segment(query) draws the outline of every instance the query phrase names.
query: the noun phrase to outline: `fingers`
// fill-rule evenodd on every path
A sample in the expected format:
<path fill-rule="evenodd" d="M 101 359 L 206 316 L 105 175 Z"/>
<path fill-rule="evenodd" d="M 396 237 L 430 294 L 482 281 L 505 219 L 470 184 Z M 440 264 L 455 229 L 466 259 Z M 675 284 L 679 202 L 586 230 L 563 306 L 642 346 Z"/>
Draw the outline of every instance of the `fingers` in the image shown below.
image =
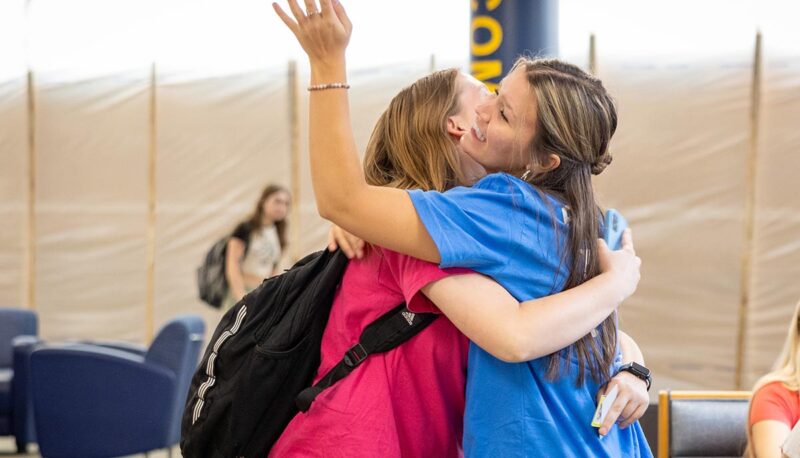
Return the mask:
<path fill-rule="evenodd" d="M 618 421 L 621 424 L 629 421 L 633 416 L 636 411 L 640 406 L 631 395 L 628 402 L 623 407 L 619 416 Z"/>
<path fill-rule="evenodd" d="M 636 387 L 632 386 L 624 380 L 618 379 L 619 375 L 607 384 L 598 394 L 598 400 L 600 395 L 607 393 L 615 386 L 618 388 L 618 395 L 608 412 L 601 426 L 598 430 L 599 435 L 604 436 L 608 434 L 615 423 L 618 423 L 620 428 L 626 427 L 639 419 L 644 414 L 648 407 L 649 399 L 646 394 L 642 395 Z"/>
<path fill-rule="evenodd" d="M 619 393 L 616 399 L 598 432 L 602 436 L 607 434 L 615 422 L 619 422 L 619 428 L 627 427 L 642 417 L 649 405 L 649 399 L 643 382 L 637 378 L 631 379 L 632 375 L 626 372 L 616 375 L 608 384 L 605 389 L 606 393 L 613 385 L 618 385 Z"/>
<path fill-rule="evenodd" d="M 330 0 L 320 0 L 320 4 L 321 12 L 324 16 L 327 16 L 331 14 L 335 14 L 334 9 L 332 5 Z"/>
<path fill-rule="evenodd" d="M 310 16 L 319 12 L 316 5 L 316 1 L 314 0 L 305 0 L 306 12 L 307 15 Z"/>
<path fill-rule="evenodd" d="M 648 404 L 644 404 L 636 408 L 632 414 L 626 418 L 624 422 L 620 423 L 620 428 L 625 428 L 629 426 L 642 417 L 648 408 Z"/>
<path fill-rule="evenodd" d="M 361 239 L 357 237 L 353 236 L 348 233 L 350 243 L 353 248 L 354 252 L 356 258 L 361 259 L 364 254 L 364 250 L 365 242 Z"/>
<path fill-rule="evenodd" d="M 600 238 L 598 240 L 598 248 L 600 253 L 606 252 L 610 252 L 611 251 L 604 239 Z"/>
<path fill-rule="evenodd" d="M 325 4 L 330 5 L 332 1 L 333 5 L 333 10 L 341 23 L 345 28 L 348 34 L 352 31 L 352 24 L 348 17 L 344 8 L 342 4 L 337 0 L 325 0 L 321 0 L 323 7 L 323 11 L 325 11 Z"/>
<path fill-rule="evenodd" d="M 304 20 L 306 16 L 300 7 L 297 2 L 297 0 L 288 0 L 288 3 L 291 11 L 297 21 L 300 22 L 303 18 Z"/>
<path fill-rule="evenodd" d="M 277 3 L 273 2 L 272 5 L 274 10 L 279 17 L 290 30 L 297 36 L 297 30 L 298 24 L 287 15 Z"/>
<path fill-rule="evenodd" d="M 330 229 L 328 233 L 327 240 L 327 247 L 328 251 L 333 252 L 338 248 L 338 246 L 334 236 L 333 229 L 333 228 Z"/>
<path fill-rule="evenodd" d="M 346 255 L 348 259 L 352 259 L 356 254 L 355 250 L 352 246 L 350 242 L 347 237 L 346 237 L 341 234 L 337 234 L 337 239 L 339 246 Z"/>
<path fill-rule="evenodd" d="M 609 432 L 611 428 L 618 420 L 624 408 L 628 403 L 630 399 L 629 394 L 622 392 L 620 392 L 608 412 L 598 432 L 601 436 L 605 436 Z"/>
<path fill-rule="evenodd" d="M 365 242 L 361 239 L 353 235 L 339 227 L 334 225 L 329 232 L 329 245 L 331 238 L 350 260 L 354 258 L 361 259 L 364 255 Z"/>
<path fill-rule="evenodd" d="M 635 254 L 635 251 L 633 241 L 632 231 L 630 228 L 626 228 L 623 232 L 621 241 L 622 249 L 629 251 Z"/>

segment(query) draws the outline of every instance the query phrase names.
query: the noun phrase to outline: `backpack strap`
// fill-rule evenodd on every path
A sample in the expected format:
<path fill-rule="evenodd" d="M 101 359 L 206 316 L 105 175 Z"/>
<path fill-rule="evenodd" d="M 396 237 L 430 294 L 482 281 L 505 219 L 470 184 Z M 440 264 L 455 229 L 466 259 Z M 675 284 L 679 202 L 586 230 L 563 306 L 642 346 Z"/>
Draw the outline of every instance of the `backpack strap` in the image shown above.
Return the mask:
<path fill-rule="evenodd" d="M 439 314 L 427 313 L 413 313 L 408 310 L 405 303 L 403 303 L 379 317 L 364 329 L 357 344 L 344 353 L 344 357 L 314 385 L 301 391 L 294 401 L 301 412 L 307 412 L 314 400 L 321 392 L 349 374 L 371 354 L 386 352 L 399 346 L 420 332 L 438 318 Z"/>

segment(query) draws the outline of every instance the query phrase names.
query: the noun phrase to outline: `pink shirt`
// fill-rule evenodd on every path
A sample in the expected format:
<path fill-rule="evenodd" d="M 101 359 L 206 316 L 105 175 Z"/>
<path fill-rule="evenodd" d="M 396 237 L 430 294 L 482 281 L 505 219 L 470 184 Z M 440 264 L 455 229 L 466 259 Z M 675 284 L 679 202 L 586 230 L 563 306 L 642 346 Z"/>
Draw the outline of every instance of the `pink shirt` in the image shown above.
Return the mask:
<path fill-rule="evenodd" d="M 468 340 L 444 317 L 440 317 L 416 336 L 389 352 L 371 355 L 350 374 L 320 394 L 306 413 L 300 413 L 292 420 L 270 453 L 271 457 L 297 456 L 354 457 L 457 457 L 461 454 Z M 413 312 L 439 312 L 419 290 L 427 284 L 452 274 L 470 272 L 462 269 L 440 270 L 436 265 L 377 247 L 371 247 L 364 259 L 351 261 L 345 273 L 341 288 L 335 299 L 322 342 L 322 359 L 315 381 L 341 360 L 345 352 L 356 343 L 363 329 L 382 314 L 405 301 Z"/>

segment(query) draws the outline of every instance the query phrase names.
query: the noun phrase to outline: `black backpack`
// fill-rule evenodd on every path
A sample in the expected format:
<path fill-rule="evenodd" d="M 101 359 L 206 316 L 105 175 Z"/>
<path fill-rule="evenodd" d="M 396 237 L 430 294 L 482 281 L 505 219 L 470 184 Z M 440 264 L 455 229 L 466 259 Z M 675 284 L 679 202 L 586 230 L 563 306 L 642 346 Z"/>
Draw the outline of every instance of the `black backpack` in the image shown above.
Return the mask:
<path fill-rule="evenodd" d="M 206 457 L 264 457 L 297 412 L 306 411 L 320 392 L 348 374 L 371 354 L 390 350 L 414 336 L 437 318 L 435 314 L 413 314 L 402 303 L 383 315 L 364 329 L 358 342 L 344 354 L 342 360 L 315 385 L 311 385 L 320 362 L 320 346 L 334 297 L 347 264 L 347 258 L 339 251 L 332 253 L 325 250 L 308 255 L 283 274 L 268 279 L 241 300 L 223 316 L 192 379 L 181 426 L 181 452 L 185 458 Z"/>
<path fill-rule="evenodd" d="M 229 287 L 225 273 L 225 266 L 228 242 L 231 236 L 240 238 L 245 243 L 245 255 L 249 246 L 249 232 L 248 227 L 243 223 L 236 227 L 232 235 L 223 237 L 215 243 L 212 246 L 205 256 L 202 264 L 197 270 L 197 278 L 198 290 L 200 299 L 215 308 L 221 308 L 229 291 Z"/>

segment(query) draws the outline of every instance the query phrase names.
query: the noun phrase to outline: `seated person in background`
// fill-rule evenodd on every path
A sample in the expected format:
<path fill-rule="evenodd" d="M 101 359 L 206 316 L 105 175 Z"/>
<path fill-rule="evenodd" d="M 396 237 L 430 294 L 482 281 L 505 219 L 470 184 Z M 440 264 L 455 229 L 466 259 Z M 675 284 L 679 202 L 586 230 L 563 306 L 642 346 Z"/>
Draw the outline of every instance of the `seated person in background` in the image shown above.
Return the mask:
<path fill-rule="evenodd" d="M 229 294 L 223 305 L 223 310 L 229 309 L 248 292 L 260 285 L 263 280 L 276 274 L 278 263 L 286 246 L 286 220 L 290 199 L 289 191 L 279 185 L 267 185 L 262 192 L 252 215 L 236 227 L 229 239 L 226 254 L 225 273 L 229 288 Z"/>
<path fill-rule="evenodd" d="M 800 346 L 800 303 L 797 303 L 782 352 L 775 365 L 775 369 L 761 378 L 754 386 L 748 421 L 748 435 L 749 443 L 745 456 L 751 458 L 762 458 L 783 457 L 782 447 L 800 418 L 800 354 L 798 350 Z"/>

